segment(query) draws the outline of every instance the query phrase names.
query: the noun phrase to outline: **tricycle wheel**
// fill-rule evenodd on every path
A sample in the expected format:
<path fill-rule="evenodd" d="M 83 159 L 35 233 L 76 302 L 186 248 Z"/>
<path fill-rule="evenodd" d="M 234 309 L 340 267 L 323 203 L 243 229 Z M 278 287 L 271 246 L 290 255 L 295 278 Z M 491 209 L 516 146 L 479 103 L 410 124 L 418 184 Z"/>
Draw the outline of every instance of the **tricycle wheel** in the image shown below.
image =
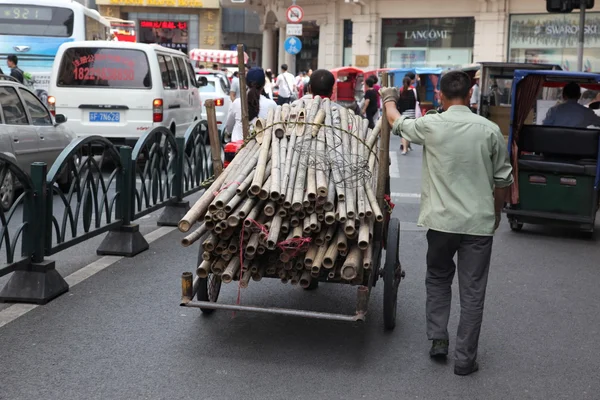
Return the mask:
<path fill-rule="evenodd" d="M 396 324 L 397 298 L 399 284 L 404 274 L 399 260 L 400 230 L 400 221 L 396 218 L 392 218 L 389 223 L 386 250 L 386 258 L 383 272 L 384 288 L 384 303 L 383 301 L 384 325 L 385 329 L 390 330 L 394 329 Z"/>
<path fill-rule="evenodd" d="M 519 222 L 515 220 L 511 220 L 510 222 L 510 226 L 511 230 L 516 231 L 516 232 L 521 231 L 523 227 L 523 223 L 519 223 Z"/>
<path fill-rule="evenodd" d="M 197 296 L 198 301 L 213 302 L 217 302 L 222 282 L 220 277 L 216 275 L 211 273 L 207 278 L 200 279 L 198 291 Z M 210 314 L 214 312 L 214 309 L 205 308 L 201 308 L 201 311 L 205 314 Z"/>
<path fill-rule="evenodd" d="M 214 274 L 210 273 L 207 278 L 201 278 L 199 281 L 199 285 L 197 293 L 197 301 L 213 302 L 217 302 L 220 291 L 222 281 L 220 277 Z M 195 265 L 200 265 L 203 261 L 202 255 L 203 251 L 202 247 L 200 244 L 198 255 L 197 264 Z M 216 310 L 205 308 L 201 308 L 201 311 L 205 314 L 211 314 Z"/>

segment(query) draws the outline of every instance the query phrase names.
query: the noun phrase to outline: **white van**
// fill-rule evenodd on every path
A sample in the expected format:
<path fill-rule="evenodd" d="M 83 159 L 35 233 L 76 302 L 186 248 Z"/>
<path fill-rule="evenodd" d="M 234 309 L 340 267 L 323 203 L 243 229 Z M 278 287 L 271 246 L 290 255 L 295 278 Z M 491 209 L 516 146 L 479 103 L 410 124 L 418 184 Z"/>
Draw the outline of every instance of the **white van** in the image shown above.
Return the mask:
<path fill-rule="evenodd" d="M 132 145 L 145 132 L 157 126 L 167 127 L 178 136 L 182 136 L 193 121 L 200 119 L 202 109 L 199 93 L 199 85 L 195 77 L 195 72 L 186 55 L 181 52 L 153 44 L 110 41 L 83 41 L 66 43 L 60 46 L 54 63 L 50 82 L 48 102 L 51 112 L 66 115 L 68 125 L 78 136 L 101 135 L 116 143 Z"/>

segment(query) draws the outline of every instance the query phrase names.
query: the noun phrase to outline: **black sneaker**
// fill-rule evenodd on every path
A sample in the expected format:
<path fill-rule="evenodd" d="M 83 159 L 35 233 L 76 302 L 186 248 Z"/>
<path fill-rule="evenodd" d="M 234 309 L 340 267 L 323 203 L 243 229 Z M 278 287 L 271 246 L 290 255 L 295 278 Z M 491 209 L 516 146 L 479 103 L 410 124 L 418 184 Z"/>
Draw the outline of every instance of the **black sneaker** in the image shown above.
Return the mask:
<path fill-rule="evenodd" d="M 479 370 L 479 366 L 477 362 L 478 361 L 474 361 L 472 365 L 468 367 L 460 367 L 455 365 L 454 369 L 454 373 L 457 375 L 464 376 L 469 375 Z"/>
<path fill-rule="evenodd" d="M 435 339 L 432 342 L 432 346 L 429 353 L 430 357 L 437 358 L 445 358 L 448 354 L 449 340 Z"/>

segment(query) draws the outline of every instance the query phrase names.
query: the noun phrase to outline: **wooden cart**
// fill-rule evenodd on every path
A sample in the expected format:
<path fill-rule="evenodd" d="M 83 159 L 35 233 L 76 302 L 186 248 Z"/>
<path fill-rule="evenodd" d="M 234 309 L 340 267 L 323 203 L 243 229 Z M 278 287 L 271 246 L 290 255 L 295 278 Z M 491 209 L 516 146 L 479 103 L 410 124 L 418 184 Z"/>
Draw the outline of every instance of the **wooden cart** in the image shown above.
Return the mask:
<path fill-rule="evenodd" d="M 221 304 L 217 302 L 219 297 L 222 282 L 220 277 L 210 272 L 206 278 L 201 278 L 191 272 L 184 272 L 182 276 L 182 293 L 181 306 L 200 308 L 204 314 L 209 314 L 218 309 L 238 311 L 249 311 L 352 322 L 365 320 L 370 296 L 379 279 L 383 277 L 383 302 L 384 324 L 386 329 L 394 329 L 396 321 L 397 297 L 399 285 L 405 274 L 401 266 L 399 256 L 400 223 L 398 219 L 392 217 L 389 211 L 381 222 L 377 222 L 374 227 L 372 244 L 373 252 L 372 257 L 373 263 L 370 269 L 364 271 L 363 281 L 357 287 L 356 311 L 353 315 L 331 313 L 297 309 L 289 309 L 236 304 Z M 377 179 L 377 200 L 382 210 L 391 209 L 387 203 L 390 193 L 389 164 L 389 153 L 390 129 L 389 124 L 383 123 L 381 130 L 379 157 L 380 167 Z M 314 284 L 306 289 L 315 289 L 319 282 L 349 284 L 342 280 L 331 279 L 326 275 L 313 280 Z M 197 265 L 202 262 L 202 249 L 200 248 Z M 387 82 L 387 74 L 384 74 L 384 82 Z"/>

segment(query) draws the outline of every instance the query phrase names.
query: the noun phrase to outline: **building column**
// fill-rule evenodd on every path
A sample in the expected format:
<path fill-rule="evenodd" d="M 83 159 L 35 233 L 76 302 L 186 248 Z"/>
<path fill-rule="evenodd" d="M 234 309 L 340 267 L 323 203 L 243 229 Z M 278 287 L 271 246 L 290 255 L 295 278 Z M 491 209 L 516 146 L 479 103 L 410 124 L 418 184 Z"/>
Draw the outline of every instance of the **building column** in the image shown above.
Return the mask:
<path fill-rule="evenodd" d="M 475 18 L 475 31 L 473 55 L 474 62 L 480 62 L 484 61 L 495 62 L 501 62 L 505 61 L 508 37 L 507 26 L 508 13 L 505 4 L 496 0 L 479 0 L 480 12 Z"/>
<path fill-rule="evenodd" d="M 355 14 L 352 19 L 353 25 L 352 56 L 353 55 L 352 65 L 365 70 L 379 68 L 381 57 L 381 21 L 377 13 L 369 14 Z M 369 65 L 357 65 L 357 60 L 364 62 Z"/>
<path fill-rule="evenodd" d="M 263 25 L 262 50 L 262 55 L 261 66 L 263 69 L 274 68 L 274 62 L 273 64 L 274 56 L 273 52 L 274 48 L 274 36 L 273 29 L 272 25 Z"/>
<path fill-rule="evenodd" d="M 276 67 L 277 74 L 279 74 L 280 70 L 280 66 L 285 63 L 286 63 L 286 58 L 285 45 L 284 47 L 286 36 L 286 29 L 285 24 L 279 23 L 279 43 L 278 60 L 278 64 Z"/>

